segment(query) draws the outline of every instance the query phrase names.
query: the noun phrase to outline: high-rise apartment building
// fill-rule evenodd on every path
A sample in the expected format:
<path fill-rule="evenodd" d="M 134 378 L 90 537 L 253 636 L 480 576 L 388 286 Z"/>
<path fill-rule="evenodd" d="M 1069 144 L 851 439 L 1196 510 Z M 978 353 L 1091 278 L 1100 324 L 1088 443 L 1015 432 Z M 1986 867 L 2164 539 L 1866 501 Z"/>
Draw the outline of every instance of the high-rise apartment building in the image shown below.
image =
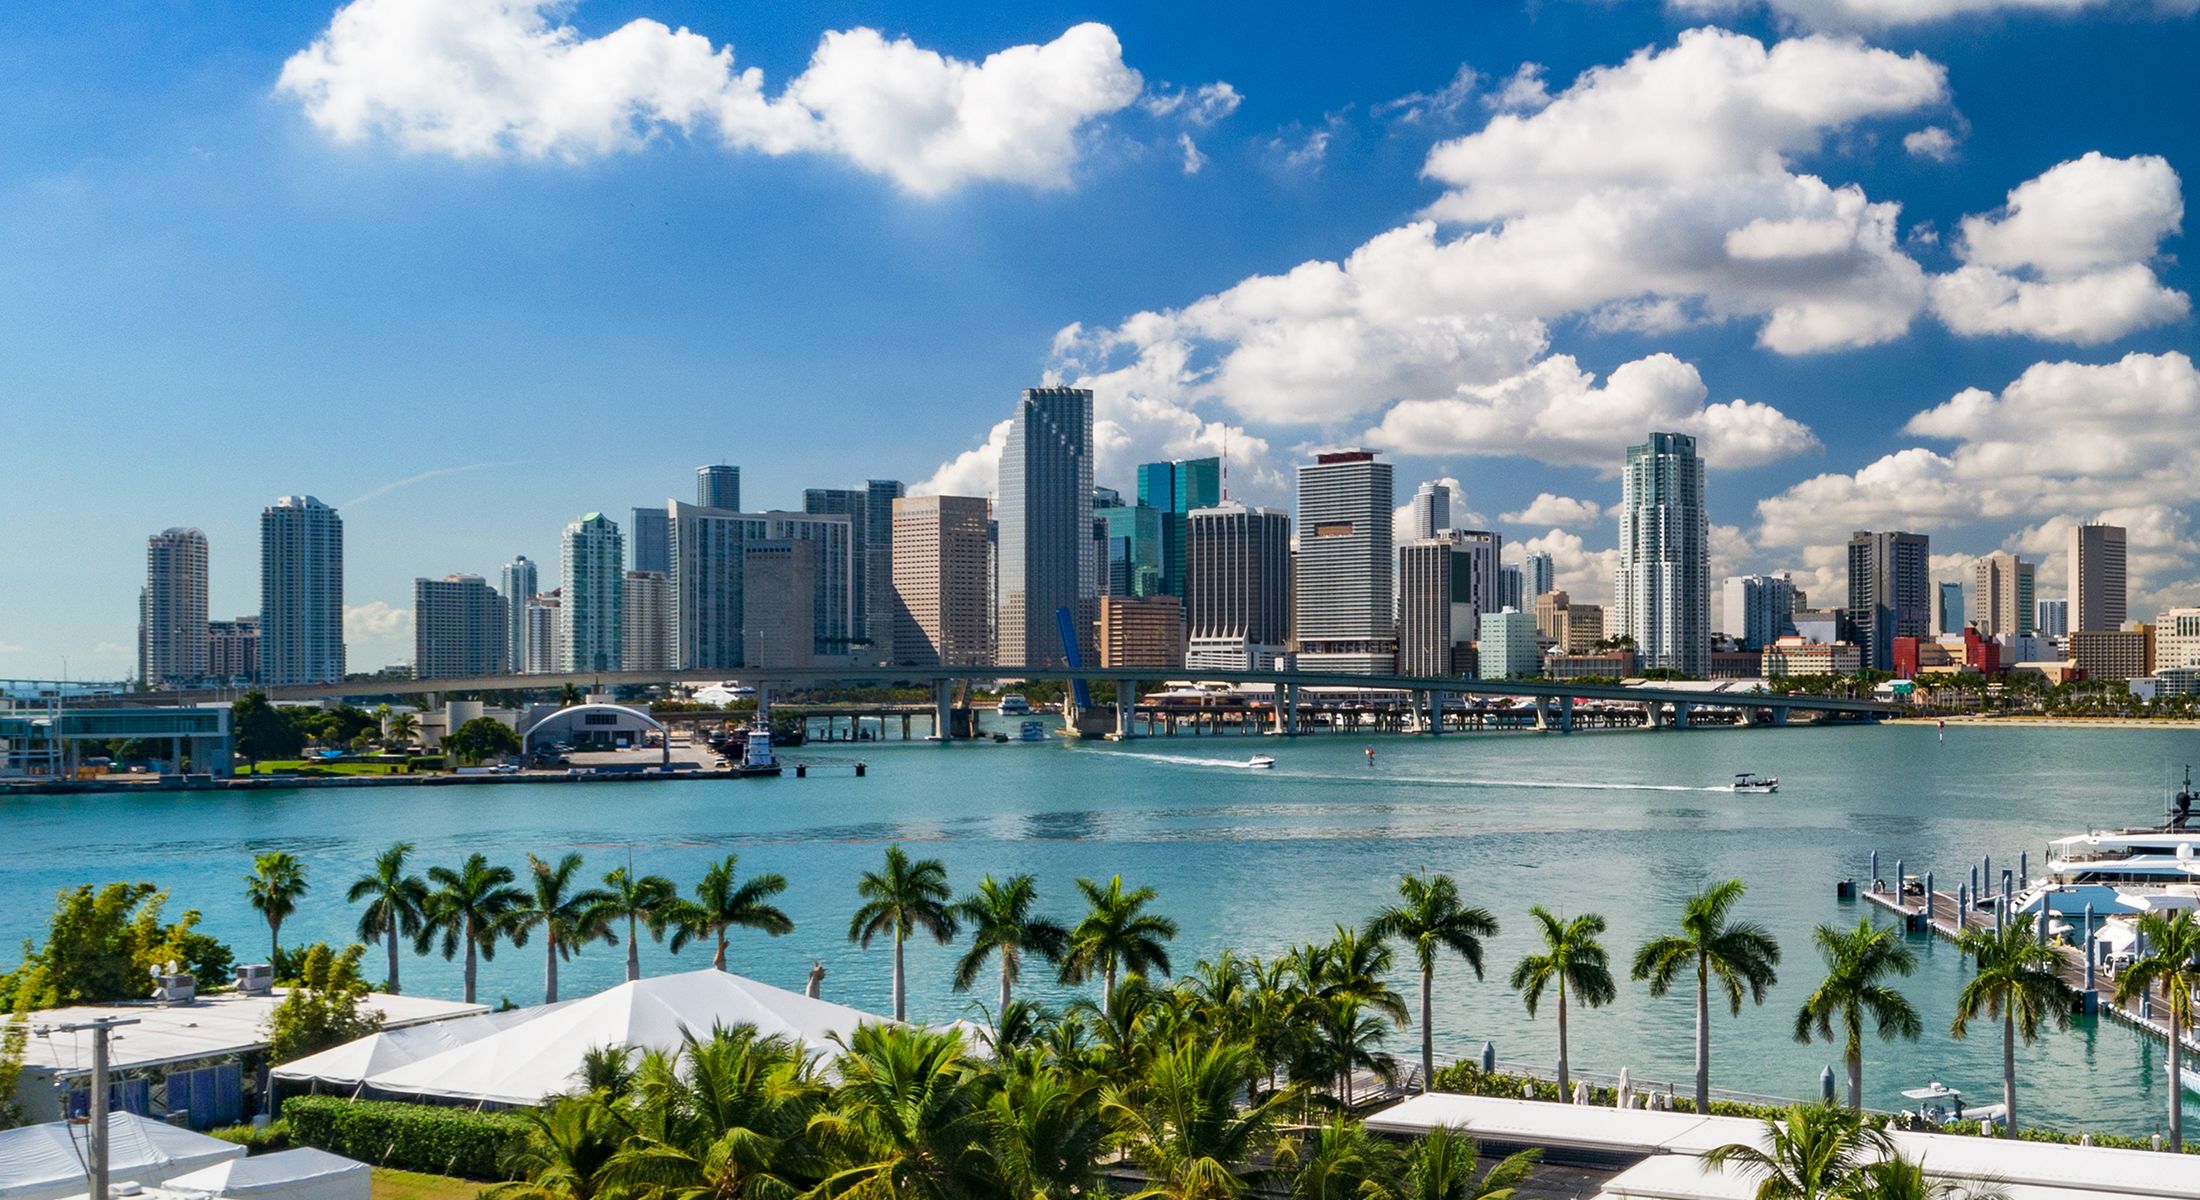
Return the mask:
<path fill-rule="evenodd" d="M 1221 504 L 1221 459 L 1210 457 L 1206 458 L 1142 464 L 1137 469 L 1137 503 L 1160 513 L 1162 574 L 1160 592 L 1188 599 L 1189 576 L 1187 524 L 1189 513 Z"/>
<path fill-rule="evenodd" d="M 1397 639 L 1392 617 L 1394 566 L 1393 548 L 1394 496 L 1393 468 L 1363 449 L 1319 454 L 1314 463 L 1298 467 L 1299 543 L 1295 574 L 1295 617 L 1301 669 L 1383 675 L 1396 668 Z"/>
<path fill-rule="evenodd" d="M 660 505 L 633 507 L 627 531 L 631 570 L 655 572 L 670 575 L 669 518 L 667 509 Z"/>
<path fill-rule="evenodd" d="M 208 612 L 208 544 L 204 533 L 194 528 L 171 528 L 148 538 L 146 583 L 141 593 L 139 679 L 148 688 L 163 689 L 190 686 L 210 675 Z"/>
<path fill-rule="evenodd" d="M 1967 624 L 1963 585 L 1955 581 L 1944 581 L 1935 585 L 1933 623 L 1934 632 L 1939 635 L 1960 635 Z"/>
<path fill-rule="evenodd" d="M 1979 558 L 1974 564 L 1972 593 L 1976 607 L 1971 622 L 1983 637 L 1992 638 L 2008 635 L 2031 635 L 2035 630 L 2034 565 L 2010 553 L 1998 552 Z"/>
<path fill-rule="evenodd" d="M 1705 501 L 1703 464 L 1692 435 L 1652 432 L 1645 443 L 1627 448 L 1619 520 L 1619 562 L 1615 579 L 1615 631 L 1634 640 L 1640 669 L 1667 669 L 1699 677 L 1708 675 L 1710 650 L 1708 524 Z"/>
<path fill-rule="evenodd" d="M 565 526 L 561 539 L 561 576 L 559 620 L 562 649 L 561 670 L 571 672 L 622 670 L 624 541 L 618 524 L 599 512 L 590 513 Z"/>
<path fill-rule="evenodd" d="M 672 531 L 672 627 L 677 665 L 683 668 L 736 668 L 759 665 L 748 656 L 744 631 L 750 627 L 769 628 L 782 637 L 793 626 L 767 612 L 748 613 L 745 546 L 752 541 L 813 541 L 819 543 L 807 562 L 787 569 L 802 571 L 813 587 L 809 625 L 814 643 L 805 653 L 810 661 L 848 661 L 854 641 L 852 520 L 848 515 L 778 512 L 746 513 L 698 507 L 674 502 L 670 507 Z M 765 603 L 778 604 L 783 594 L 774 592 Z"/>
<path fill-rule="evenodd" d="M 1286 656 L 1290 633 L 1291 552 L 1289 515 L 1282 510 L 1231 503 L 1193 510 L 1186 518 L 1187 589 L 1189 596 L 1187 666 L 1223 670 L 1265 670 L 1277 665 Z"/>
<path fill-rule="evenodd" d="M 1858 531 L 1853 534 L 1848 547 L 1848 615 L 1854 626 L 1863 666 L 1877 670 L 1891 670 L 1894 664 L 1893 643 L 1899 637 L 1930 638 L 1932 598 L 1929 537 L 1919 533 Z"/>
<path fill-rule="evenodd" d="M 666 573 L 650 570 L 630 570 L 625 575 L 622 586 L 622 620 L 621 653 L 622 669 L 629 671 L 669 671 L 676 665 L 672 650 L 670 581 Z"/>
<path fill-rule="evenodd" d="M 804 512 L 821 515 L 835 514 L 849 517 L 852 565 L 853 657 L 869 665 L 891 660 L 894 623 L 892 571 L 893 502 L 905 494 L 904 483 L 896 480 L 869 480 L 864 488 L 805 490 Z"/>
<path fill-rule="evenodd" d="M 1549 552 L 1529 552 L 1524 557 L 1522 567 L 1525 577 L 1523 589 L 1525 597 L 1532 602 L 1534 598 L 1555 589 L 1555 559 Z"/>
<path fill-rule="evenodd" d="M 894 601 L 893 662 L 910 665 L 983 665 L 991 661 L 988 502 L 982 497 L 931 496 L 893 499 L 892 593 Z"/>
<path fill-rule="evenodd" d="M 1185 665 L 1186 643 L 1182 602 L 1177 597 L 1165 595 L 1142 596 L 1111 595 L 1100 597 L 1096 640 L 1101 668 L 1133 668 L 1180 669 Z"/>
<path fill-rule="evenodd" d="M 553 674 L 563 670 L 562 623 L 559 618 L 560 602 L 559 588 L 527 598 L 525 605 L 527 625 L 527 658 L 523 674 Z"/>
<path fill-rule="evenodd" d="M 243 616 L 227 620 L 209 621 L 209 679 L 223 686 L 249 686 L 259 681 L 261 643 L 259 619 L 255 616 Z"/>
<path fill-rule="evenodd" d="M 1093 394 L 1089 389 L 1050 387 L 1024 390 L 1017 404 L 1000 460 L 998 497 L 1000 597 L 998 659 L 1003 665 L 1066 666 L 1059 614 L 1066 610 L 1073 635 L 1083 639 L 1097 618 L 1097 568 L 1093 530 Z"/>
<path fill-rule="evenodd" d="M 2035 601 L 2034 630 L 2041 637 L 2065 637 L 2070 631 L 2070 612 L 2068 598 L 2042 598 Z"/>
<path fill-rule="evenodd" d="M 418 679 L 470 677 L 505 674 L 508 669 L 509 602 L 478 575 L 454 574 L 438 579 L 416 578 L 414 592 L 414 676 Z"/>
<path fill-rule="evenodd" d="M 1407 535 L 1416 542 L 1438 537 L 1441 532 L 1452 528 L 1451 511 L 1452 494 L 1448 486 L 1440 482 L 1428 481 L 1420 484 L 1410 502 L 1409 512 L 1411 524 Z"/>
<path fill-rule="evenodd" d="M 1778 639 L 1796 633 L 1793 622 L 1794 594 L 1791 577 L 1784 573 L 1728 577 L 1723 584 L 1723 631 L 1745 650 L 1760 651 Z"/>
<path fill-rule="evenodd" d="M 2102 524 L 2084 523 L 2072 527 L 2068 540 L 2071 632 L 2119 631 L 2126 620 L 2126 530 L 2122 527 Z"/>
<path fill-rule="evenodd" d="M 502 568 L 499 589 L 507 604 L 506 657 L 509 670 L 515 673 L 533 672 L 528 615 L 528 602 L 539 592 L 539 578 L 537 564 L 520 554 Z"/>
<path fill-rule="evenodd" d="M 1525 610 L 1531 606 L 1533 597 L 1526 590 L 1526 576 L 1520 565 L 1504 564 L 1499 567 L 1499 606 Z"/>
<path fill-rule="evenodd" d="M 345 676 L 343 523 L 335 510 L 312 496 L 286 496 L 263 511 L 261 518 L 261 682 L 269 687 L 339 682 Z"/>
<path fill-rule="evenodd" d="M 1481 614 L 1476 651 L 1477 677 L 1486 680 L 1533 677 L 1540 674 L 1539 642 L 1534 614 L 1510 609 Z"/>
<path fill-rule="evenodd" d="M 738 466 L 719 464 L 697 467 L 697 491 L 696 506 L 737 512 L 741 510 L 740 473 Z"/>
<path fill-rule="evenodd" d="M 1481 614 L 1499 611 L 1506 606 L 1505 596 L 1506 584 L 1502 561 L 1503 535 L 1491 531 L 1471 530 L 1451 530 L 1448 535 L 1464 556 L 1466 603 L 1470 611 L 1462 615 L 1461 633 L 1478 630 Z M 1515 608 L 1527 607 L 1516 603 Z"/>

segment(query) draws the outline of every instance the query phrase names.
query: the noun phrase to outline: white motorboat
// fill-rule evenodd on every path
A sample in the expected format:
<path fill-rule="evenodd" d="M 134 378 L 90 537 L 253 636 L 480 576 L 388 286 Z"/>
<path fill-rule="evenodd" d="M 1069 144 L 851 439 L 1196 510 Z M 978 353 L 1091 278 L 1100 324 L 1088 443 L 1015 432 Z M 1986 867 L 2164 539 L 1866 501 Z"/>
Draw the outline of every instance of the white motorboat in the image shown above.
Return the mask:
<path fill-rule="evenodd" d="M 1276 761 L 1272 756 L 1257 755 L 1248 759 L 1244 765 L 1247 769 L 1270 769 L 1274 767 Z"/>
<path fill-rule="evenodd" d="M 2092 831 L 2050 841 L 2045 874 L 2020 890 L 2013 905 L 2015 913 L 2047 912 L 2069 918 L 2080 918 L 2089 905 L 2098 917 L 2192 906 L 2200 892 L 2200 860 L 2194 853 L 2200 830 L 2187 828 L 2195 798 L 2188 769 L 2184 786 L 2171 800 L 2161 826 Z"/>
<path fill-rule="evenodd" d="M 1042 722 L 1035 720 L 1026 720 L 1019 725 L 1019 740 L 1026 742 L 1042 742 L 1047 740 L 1047 733 Z"/>
<path fill-rule="evenodd" d="M 1958 1090 L 1934 1080 L 1924 1087 L 1907 1090 L 1900 1094 L 1907 1099 L 1917 1102 L 1917 1107 L 1906 1115 L 1927 1128 L 1936 1128 L 1956 1122 L 1971 1120 L 1992 1123 L 2001 1120 L 2006 1114 L 2005 1105 L 1966 1106 Z"/>
<path fill-rule="evenodd" d="M 1001 716 L 1028 714 L 1031 710 L 1028 698 L 1020 694 L 1011 693 L 1002 696 L 997 703 L 997 711 Z"/>
<path fill-rule="evenodd" d="M 2182 1061 L 2179 1065 L 2178 1072 L 2182 1087 L 2186 1092 L 2200 1094 L 2200 1070 Z"/>
<path fill-rule="evenodd" d="M 1777 777 L 1761 777 L 1751 773 L 1738 773 L 1734 778 L 1732 789 L 1735 793 L 1769 794 L 1777 792 L 1779 783 Z"/>

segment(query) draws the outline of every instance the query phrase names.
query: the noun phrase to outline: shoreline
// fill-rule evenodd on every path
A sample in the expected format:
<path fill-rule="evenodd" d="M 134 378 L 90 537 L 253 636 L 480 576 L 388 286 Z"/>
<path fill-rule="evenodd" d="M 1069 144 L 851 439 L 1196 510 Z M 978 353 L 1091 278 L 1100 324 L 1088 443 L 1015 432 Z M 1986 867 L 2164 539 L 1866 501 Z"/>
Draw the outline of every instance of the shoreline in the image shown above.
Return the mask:
<path fill-rule="evenodd" d="M 1901 726 L 1936 726 L 1943 721 L 1950 727 L 2075 727 L 2172 730 L 2200 730 L 2200 719 L 2137 718 L 2125 717 L 2079 717 L 2024 715 L 2014 716 L 1975 716 L 1929 717 L 1894 717 L 1884 719 L 1883 724 Z"/>

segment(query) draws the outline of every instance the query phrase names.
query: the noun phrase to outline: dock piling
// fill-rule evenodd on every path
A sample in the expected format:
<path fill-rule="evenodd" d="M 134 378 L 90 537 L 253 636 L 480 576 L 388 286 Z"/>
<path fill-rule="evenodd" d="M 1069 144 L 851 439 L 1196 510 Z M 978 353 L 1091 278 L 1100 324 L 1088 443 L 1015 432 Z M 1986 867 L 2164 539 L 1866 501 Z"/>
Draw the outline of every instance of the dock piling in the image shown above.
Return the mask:
<path fill-rule="evenodd" d="M 2083 959 L 2083 989 L 2089 996 L 2096 991 L 2096 959 L 2093 940 L 2094 922 L 2094 906 L 2090 902 L 2085 906 L 2082 931 L 2083 939 L 2080 945 Z"/>
<path fill-rule="evenodd" d="M 2028 884 L 2028 851 L 2020 851 L 2019 865 L 2017 870 L 2018 890 L 2023 890 Z"/>
<path fill-rule="evenodd" d="M 1969 910 L 1971 894 L 1964 883 L 1959 881 L 1956 903 L 1955 925 L 1959 932 L 1966 927 Z"/>
<path fill-rule="evenodd" d="M 1879 878 L 1879 851 L 1875 849 L 1870 852 L 1870 861 L 1868 875 L 1868 885 L 1871 890 L 1877 890 Z"/>

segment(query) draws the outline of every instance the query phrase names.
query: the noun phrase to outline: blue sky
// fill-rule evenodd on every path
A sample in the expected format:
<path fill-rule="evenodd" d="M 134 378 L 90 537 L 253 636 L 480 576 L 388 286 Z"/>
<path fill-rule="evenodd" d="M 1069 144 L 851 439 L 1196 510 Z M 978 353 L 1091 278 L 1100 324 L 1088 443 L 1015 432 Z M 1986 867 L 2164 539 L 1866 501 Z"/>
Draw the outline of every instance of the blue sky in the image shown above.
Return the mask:
<path fill-rule="evenodd" d="M 1709 450 L 1718 570 L 1795 569 L 1813 590 L 1839 588 L 1838 542 L 1852 526 L 1923 528 L 1951 578 L 1976 554 L 2008 546 L 2042 559 L 2043 593 L 2060 590 L 2059 530 L 2106 514 L 2132 528 L 2135 606 L 2200 601 L 2191 513 L 2200 454 L 2182 183 L 2199 165 L 2193 0 L 1557 0 L 1388 7 L 1372 15 L 1327 5 L 718 5 L 672 0 L 358 0 L 352 3 L 16 3 L 0 38 L 0 428 L 13 504 L 0 538 L 0 677 L 117 676 L 129 670 L 145 535 L 179 523 L 208 531 L 216 615 L 257 609 L 256 513 L 275 496 L 306 491 L 345 509 L 355 667 L 405 660 L 411 578 L 553 557 L 563 521 L 686 495 L 697 462 L 739 462 L 749 505 L 798 506 L 801 488 L 885 477 L 984 491 L 987 439 L 1019 388 L 1054 377 L 1100 391 L 1104 481 L 1128 487 L 1132 462 L 1206 452 L 1230 428 L 1235 493 L 1285 503 L 1289 465 L 1321 445 L 1374 443 L 1399 462 L 1400 491 L 1445 476 L 1514 542 L 1551 550 L 1576 594 L 1605 589 L 1618 448 L 1653 425 L 1698 431 Z"/>

